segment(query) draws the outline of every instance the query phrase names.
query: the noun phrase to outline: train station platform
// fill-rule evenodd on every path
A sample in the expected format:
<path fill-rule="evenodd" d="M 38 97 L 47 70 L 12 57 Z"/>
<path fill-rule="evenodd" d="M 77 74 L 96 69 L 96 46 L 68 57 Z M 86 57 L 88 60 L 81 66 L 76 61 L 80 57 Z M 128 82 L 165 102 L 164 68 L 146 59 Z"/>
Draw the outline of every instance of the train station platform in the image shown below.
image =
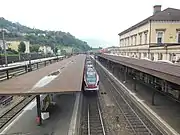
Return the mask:
<path fill-rule="evenodd" d="M 116 72 L 112 73 L 112 70 L 104 67 L 106 66 L 104 65 L 100 65 L 102 66 L 107 70 L 108 74 L 110 74 L 119 81 L 116 81 L 120 88 L 122 88 L 122 86 L 131 92 L 131 94 L 136 96 L 138 100 L 138 102 L 140 102 L 148 106 L 149 110 L 160 119 L 162 120 L 163 124 L 167 125 L 172 131 L 177 132 L 177 134 L 180 134 L 180 112 L 179 114 L 180 108 L 180 104 L 176 102 L 176 100 L 169 98 L 164 95 L 160 93 L 156 93 L 155 97 L 154 98 L 154 104 L 152 104 L 152 97 L 154 90 L 152 87 L 150 87 L 146 84 L 140 81 L 137 81 L 133 80 L 131 76 L 127 75 L 126 81 L 124 84 L 124 73 L 120 72 Z M 134 89 L 134 85 L 136 82 L 136 89 Z M 119 82 L 121 83 L 118 83 Z"/>
<path fill-rule="evenodd" d="M 36 115 L 36 101 L 34 100 L 23 109 L 18 116 L 17 116 L 10 122 L 7 125 L 4 129 L 0 130 L 0 135 L 13 135 L 17 134 L 38 135 L 70 135 L 69 133 L 75 125 L 71 126 L 72 124 L 72 120 L 78 116 L 74 116 L 74 112 L 76 100 L 78 99 L 76 94 L 71 94 L 73 93 L 69 94 L 56 94 L 54 101 L 56 102 L 56 106 L 52 108 L 49 110 L 50 116 L 49 118 L 43 121 L 43 125 L 41 126 L 37 126 L 35 119 Z"/>
<path fill-rule="evenodd" d="M 29 72 L 20 76 L 4 81 L 0 83 L 0 95 L 7 95 L 20 94 L 18 95 L 25 94 L 30 94 L 28 95 L 36 94 L 51 93 L 70 92 L 81 91 L 82 82 L 83 76 L 84 65 L 85 59 L 85 55 L 76 55 L 58 62 L 32 72 Z"/>

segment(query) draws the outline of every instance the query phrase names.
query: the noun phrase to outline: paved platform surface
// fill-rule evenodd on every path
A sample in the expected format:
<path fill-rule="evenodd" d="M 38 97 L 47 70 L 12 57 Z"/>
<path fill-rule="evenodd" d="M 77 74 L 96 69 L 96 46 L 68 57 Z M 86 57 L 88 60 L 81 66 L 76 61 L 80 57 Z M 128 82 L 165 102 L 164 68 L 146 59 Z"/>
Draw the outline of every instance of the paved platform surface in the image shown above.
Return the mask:
<path fill-rule="evenodd" d="M 125 84 L 124 85 L 130 90 L 134 93 L 141 99 L 156 113 L 165 121 L 173 128 L 179 133 L 180 133 L 180 104 L 158 93 L 155 96 L 155 104 L 154 106 L 150 103 L 152 103 L 152 99 L 153 89 L 141 83 L 137 83 L 136 88 L 137 86 L 137 90 L 135 91 L 134 92 L 133 87 L 134 81 L 128 76 L 127 75 L 127 80 Z M 121 82 L 123 82 L 124 74 L 120 74 L 118 77 L 116 76 Z"/>
<path fill-rule="evenodd" d="M 36 117 L 36 106 L 35 102 L 30 104 L 25 108 L 22 110 L 24 111 L 23 115 L 19 114 L 22 115 L 8 128 L 7 129 L 5 133 L 7 134 L 16 133 L 21 133 L 31 135 L 66 135 L 68 134 L 69 126 L 71 120 L 73 109 L 74 104 L 76 97 L 76 95 L 74 94 L 59 95 L 61 94 L 55 96 L 55 100 L 57 103 L 57 107 L 51 110 L 50 118 L 44 121 L 42 126 L 37 126 L 35 119 Z"/>
<path fill-rule="evenodd" d="M 67 59 L 65 59 L 61 61 L 50 65 L 32 72 L 22 75 L 0 83 L 0 94 L 38 94 L 42 93 L 63 92 L 68 92 L 81 91 L 81 87 L 82 83 L 84 66 L 85 59 L 85 55 L 76 55 L 78 56 L 73 56 Z"/>

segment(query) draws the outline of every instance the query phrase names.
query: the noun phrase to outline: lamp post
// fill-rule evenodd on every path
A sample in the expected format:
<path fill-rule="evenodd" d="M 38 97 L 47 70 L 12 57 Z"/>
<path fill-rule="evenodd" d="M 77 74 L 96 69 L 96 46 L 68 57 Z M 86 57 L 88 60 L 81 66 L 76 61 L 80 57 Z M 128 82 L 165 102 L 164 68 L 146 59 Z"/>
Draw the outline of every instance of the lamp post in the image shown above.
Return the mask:
<path fill-rule="evenodd" d="M 2 34 L 3 46 L 5 59 L 5 66 L 8 66 L 7 57 L 6 46 L 4 38 L 4 31 L 2 27 Z"/>

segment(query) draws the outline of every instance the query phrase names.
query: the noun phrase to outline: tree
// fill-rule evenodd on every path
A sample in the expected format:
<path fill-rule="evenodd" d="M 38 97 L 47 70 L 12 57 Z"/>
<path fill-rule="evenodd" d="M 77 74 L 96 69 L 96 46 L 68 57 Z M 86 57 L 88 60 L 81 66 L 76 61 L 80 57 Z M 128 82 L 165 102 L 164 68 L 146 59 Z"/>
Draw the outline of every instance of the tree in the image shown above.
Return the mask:
<path fill-rule="evenodd" d="M 26 46 L 24 42 L 20 42 L 20 43 L 18 47 L 18 52 L 25 52 Z"/>
<path fill-rule="evenodd" d="M 39 47 L 41 46 L 37 45 L 32 45 L 34 46 L 30 46 L 30 52 L 39 52 Z"/>
<path fill-rule="evenodd" d="M 66 50 L 61 50 L 61 55 L 66 55 Z"/>
<path fill-rule="evenodd" d="M 58 50 L 57 46 L 55 49 L 55 54 L 57 54 Z"/>

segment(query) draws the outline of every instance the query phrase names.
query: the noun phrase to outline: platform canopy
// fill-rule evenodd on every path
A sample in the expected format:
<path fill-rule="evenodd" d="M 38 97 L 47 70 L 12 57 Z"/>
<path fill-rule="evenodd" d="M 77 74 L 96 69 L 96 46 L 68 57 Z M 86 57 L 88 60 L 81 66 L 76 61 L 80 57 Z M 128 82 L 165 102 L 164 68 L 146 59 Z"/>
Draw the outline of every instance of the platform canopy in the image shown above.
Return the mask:
<path fill-rule="evenodd" d="M 8 95 L 19 94 L 34 94 L 53 93 L 72 92 L 81 91 L 82 84 L 83 74 L 85 59 L 86 56 L 81 54 L 81 55 L 72 56 L 72 57 L 63 60 L 45 67 L 25 74 L 2 82 L 0 84 L 0 94 Z"/>
<path fill-rule="evenodd" d="M 116 56 L 103 54 L 99 54 L 101 55 L 97 55 L 100 57 L 113 62 L 116 63 L 132 68 L 145 73 L 155 76 L 173 83 L 180 85 L 180 66 L 175 64 L 163 63 L 162 63 L 151 61 L 146 60 L 142 59 L 129 58 L 129 57 Z"/>

